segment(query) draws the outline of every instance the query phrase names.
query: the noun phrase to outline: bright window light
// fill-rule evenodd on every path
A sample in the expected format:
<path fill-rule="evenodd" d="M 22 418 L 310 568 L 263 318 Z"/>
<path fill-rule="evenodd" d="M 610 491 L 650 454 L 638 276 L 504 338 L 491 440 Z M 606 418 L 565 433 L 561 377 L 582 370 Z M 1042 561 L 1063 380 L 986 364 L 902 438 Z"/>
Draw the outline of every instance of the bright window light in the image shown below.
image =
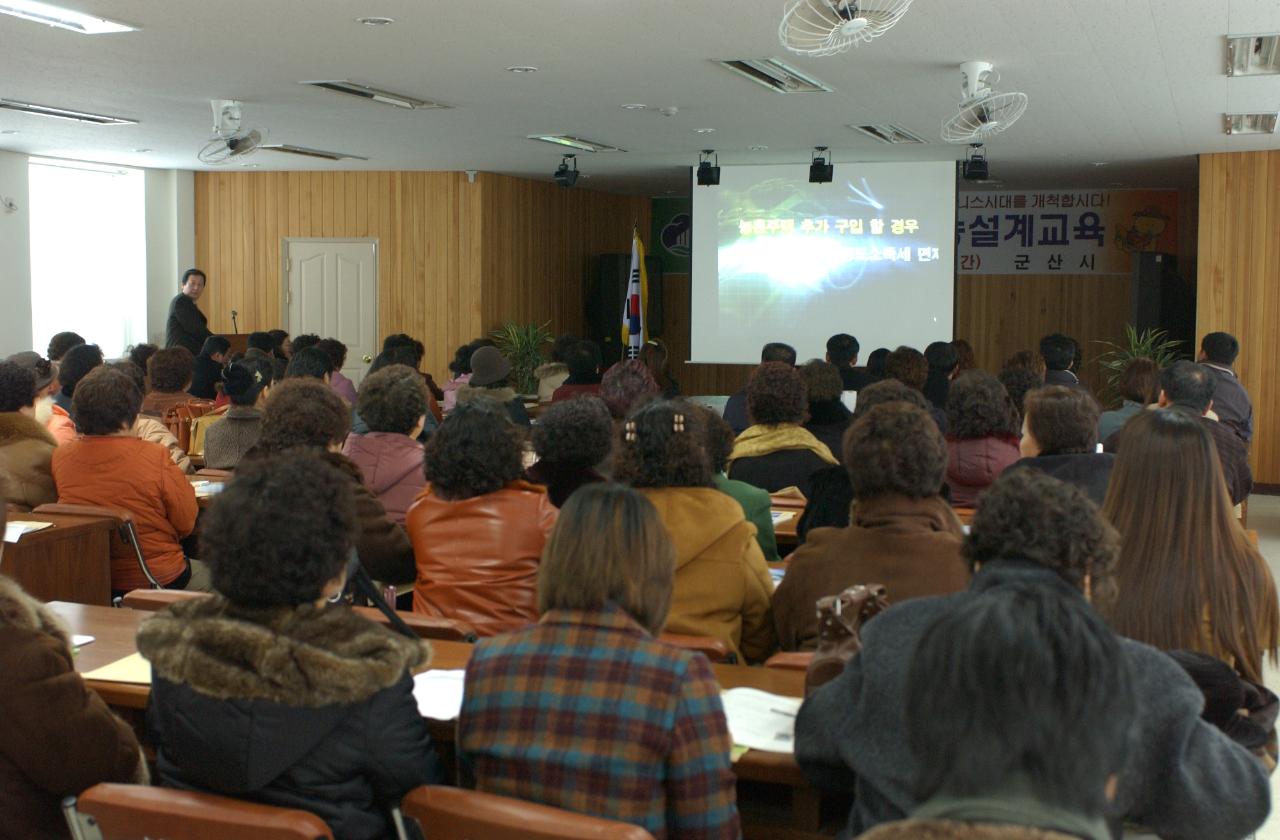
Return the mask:
<path fill-rule="evenodd" d="M 106 358 L 121 357 L 129 346 L 146 340 L 146 261 L 144 171 L 135 169 L 32 158 L 29 168 L 29 184 L 33 339 L 39 349 L 57 332 L 74 331 L 100 346 Z"/>
<path fill-rule="evenodd" d="M 35 0 L 0 0 L 0 14 L 6 14 L 26 20 L 89 35 L 137 31 L 139 27 L 129 25 Z"/>

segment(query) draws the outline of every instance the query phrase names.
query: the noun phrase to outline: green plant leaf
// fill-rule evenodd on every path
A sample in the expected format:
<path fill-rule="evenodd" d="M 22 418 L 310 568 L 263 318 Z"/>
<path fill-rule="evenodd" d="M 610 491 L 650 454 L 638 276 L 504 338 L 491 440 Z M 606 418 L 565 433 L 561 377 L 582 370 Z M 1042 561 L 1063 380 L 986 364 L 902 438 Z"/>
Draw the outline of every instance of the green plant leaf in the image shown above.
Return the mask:
<path fill-rule="evenodd" d="M 1135 358 L 1151 358 L 1162 370 L 1183 355 L 1178 349 L 1182 341 L 1169 339 L 1167 331 L 1159 329 L 1146 329 L 1139 333 L 1134 325 L 1126 324 L 1122 343 L 1099 341 L 1094 342 L 1109 349 L 1099 355 L 1097 361 L 1105 376 L 1110 389 L 1114 392 L 1117 388 L 1119 378 L 1126 366 Z"/>
<path fill-rule="evenodd" d="M 543 348 L 553 340 L 549 321 L 540 325 L 508 322 L 489 333 L 495 344 L 512 365 L 510 380 L 512 386 L 521 394 L 537 394 L 536 368 L 544 362 Z"/>

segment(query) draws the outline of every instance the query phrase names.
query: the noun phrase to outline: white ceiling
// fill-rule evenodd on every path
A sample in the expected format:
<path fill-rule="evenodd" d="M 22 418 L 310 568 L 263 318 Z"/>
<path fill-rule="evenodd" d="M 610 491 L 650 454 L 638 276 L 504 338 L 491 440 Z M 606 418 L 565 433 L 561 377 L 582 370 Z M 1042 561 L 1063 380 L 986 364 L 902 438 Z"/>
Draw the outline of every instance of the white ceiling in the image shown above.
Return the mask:
<path fill-rule="evenodd" d="M 547 179 L 559 160 L 558 148 L 524 138 L 535 132 L 571 133 L 627 148 L 627 154 L 580 154 L 581 186 L 645 194 L 682 191 L 699 148 L 716 148 L 722 163 L 807 163 L 812 145 L 832 146 L 834 161 L 959 158 L 964 150 L 938 141 L 939 124 L 958 104 L 960 61 L 992 60 L 1003 77 L 997 88 L 1027 92 L 1031 105 L 1022 120 L 988 145 L 993 174 L 1010 186 L 1178 186 L 1193 182 L 1195 153 L 1280 148 L 1280 136 L 1224 136 L 1223 112 L 1280 110 L 1280 76 L 1227 78 L 1224 35 L 1280 31 L 1278 0 L 916 0 L 905 19 L 886 36 L 843 55 L 814 59 L 789 55 L 776 39 L 783 0 L 498 0 L 66 0 L 63 5 L 143 26 L 137 33 L 86 36 L 0 16 L 0 97 L 139 119 L 137 126 L 98 127 L 0 111 L 0 149 L 152 167 L 200 169 L 194 154 L 211 133 L 210 98 L 242 99 L 245 125 L 268 130 L 268 140 L 357 153 L 370 161 L 325 162 L 262 151 L 250 158 L 263 169 L 477 169 Z M 828 83 L 835 92 L 779 95 L 711 64 L 709 59 L 778 57 Z M 457 106 L 446 111 L 406 111 L 300 86 L 300 79 L 346 78 Z M 844 127 L 854 123 L 896 122 L 930 140 L 924 147 L 884 146 Z M 397 23 L 376 29 L 353 22 L 358 15 L 390 15 Z M 540 67 L 537 73 L 517 76 L 503 69 L 514 64 Z M 622 103 L 648 103 L 654 110 L 623 111 Z M 663 105 L 680 109 L 673 117 L 658 113 Z"/>

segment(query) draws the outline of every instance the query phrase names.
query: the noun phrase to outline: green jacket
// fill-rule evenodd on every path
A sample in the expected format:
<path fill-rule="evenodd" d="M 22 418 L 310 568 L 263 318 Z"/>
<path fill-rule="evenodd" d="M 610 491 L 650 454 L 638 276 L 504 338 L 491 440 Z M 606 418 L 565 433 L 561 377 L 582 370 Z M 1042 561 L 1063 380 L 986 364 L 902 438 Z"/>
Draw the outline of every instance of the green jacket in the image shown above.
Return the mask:
<path fill-rule="evenodd" d="M 757 527 L 757 540 L 766 561 L 771 563 L 780 561 L 773 525 L 770 496 L 767 491 L 742 481 L 729 479 L 724 473 L 715 475 L 715 484 L 718 489 L 735 499 L 743 509 L 746 520 Z"/>

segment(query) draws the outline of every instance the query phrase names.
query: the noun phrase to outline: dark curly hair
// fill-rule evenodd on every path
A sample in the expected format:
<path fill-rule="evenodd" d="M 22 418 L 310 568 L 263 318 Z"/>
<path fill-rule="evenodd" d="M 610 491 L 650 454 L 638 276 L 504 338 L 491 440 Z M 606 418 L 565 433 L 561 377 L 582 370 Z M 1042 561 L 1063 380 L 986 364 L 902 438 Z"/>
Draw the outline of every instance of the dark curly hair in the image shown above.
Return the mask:
<path fill-rule="evenodd" d="M 735 436 L 732 429 L 718 412 L 705 406 L 697 406 L 702 415 L 706 435 L 705 446 L 714 473 L 722 473 L 726 472 L 734 444 Z"/>
<path fill-rule="evenodd" d="M 334 368 L 332 361 L 328 354 L 315 345 L 297 349 L 295 344 L 294 353 L 288 363 L 284 379 L 307 378 L 322 380 L 333 372 Z"/>
<path fill-rule="evenodd" d="M 875 406 L 889 402 L 905 402 L 928 412 L 930 404 L 920 391 L 891 378 L 876 382 L 858 391 L 855 411 L 851 422 L 856 422 Z"/>
<path fill-rule="evenodd" d="M 1026 395 L 1024 410 L 1026 428 L 1039 446 L 1041 455 L 1090 453 L 1095 450 L 1100 410 L 1092 395 L 1080 389 L 1054 385 L 1033 390 Z"/>
<path fill-rule="evenodd" d="M 748 380 L 747 389 L 747 405 L 749 418 L 753 424 L 764 425 L 797 424 L 804 422 L 807 412 L 808 398 L 804 380 L 796 368 L 781 362 L 767 362 L 759 365 Z"/>
<path fill-rule="evenodd" d="M 604 461 L 610 453 L 614 436 L 614 427 L 608 408 L 600 398 L 593 396 L 582 396 L 551 404 L 541 415 L 532 432 L 532 441 L 539 458 L 551 464 L 575 467 L 591 467 Z"/>
<path fill-rule="evenodd" d="M 926 358 L 923 353 L 913 348 L 900 346 L 888 355 L 885 362 L 885 373 L 888 378 L 892 378 L 918 390 L 922 390 L 928 378 L 929 366 Z"/>
<path fill-rule="evenodd" d="M 239 406 L 253 406 L 264 389 L 270 387 L 274 380 L 274 361 L 268 357 L 247 357 L 226 366 L 222 374 L 224 392 L 232 404 Z"/>
<path fill-rule="evenodd" d="M 321 598 L 325 585 L 342 571 L 358 531 L 353 480 L 312 450 L 298 449 L 243 463 L 207 513 L 201 531 L 201 558 L 210 564 L 213 588 L 236 606 L 257 608 L 292 607 L 313 602 Z"/>
<path fill-rule="evenodd" d="M 145 378 L 145 373 L 148 361 L 159 349 L 157 345 L 149 343 L 141 343 L 131 347 L 128 352 L 128 359 L 142 371 Z"/>
<path fill-rule="evenodd" d="M 621 419 L 646 399 L 661 392 L 659 386 L 646 365 L 637 359 L 621 361 L 609 368 L 602 378 L 600 394 L 615 419 Z"/>
<path fill-rule="evenodd" d="M 347 346 L 342 342 L 334 338 L 324 338 L 318 342 L 315 346 L 329 357 L 334 370 L 339 370 L 345 365 L 348 352 Z"/>
<path fill-rule="evenodd" d="M 615 464 L 615 479 L 636 487 L 714 487 L 714 478 L 711 461 L 704 444 L 706 434 L 702 427 L 703 416 L 697 407 L 681 399 L 651 401 L 631 412 L 622 428 Z"/>
<path fill-rule="evenodd" d="M 485 396 L 478 396 L 466 402 L 458 404 L 425 445 L 424 473 L 434 492 L 445 500 L 462 500 L 491 493 L 520 478 L 523 473 L 524 430 L 514 424 L 504 404 Z"/>
<path fill-rule="evenodd" d="M 381 350 L 385 351 L 397 348 L 406 348 L 413 353 L 413 361 L 408 365 L 416 369 L 421 363 L 425 355 L 425 345 L 420 341 L 405 333 L 398 333 L 385 336 Z"/>
<path fill-rule="evenodd" d="M 993 436 L 1017 436 L 1020 414 L 1014 407 L 1005 388 L 997 378 L 984 371 L 973 369 L 960 374 L 952 381 L 946 401 L 946 409 L 948 436 L 957 439 L 969 439 Z"/>
<path fill-rule="evenodd" d="M 892 493 L 918 499 L 937 495 L 941 490 L 948 460 L 948 451 L 945 440 L 929 412 L 907 403 L 893 402 L 875 406 L 850 426 L 843 439 L 843 453 L 856 499 L 868 499 Z"/>
<path fill-rule="evenodd" d="M 97 345 L 79 344 L 68 349 L 59 362 L 58 373 L 58 379 L 62 393 L 68 396 L 73 396 L 77 385 L 89 372 L 103 364 L 104 358 L 102 353 Z"/>
<path fill-rule="evenodd" d="M 130 361 L 126 360 L 122 360 L 109 363 L 105 366 L 118 371 L 128 376 L 140 393 L 145 395 L 146 391 L 145 384 L 145 373 L 137 365 Z"/>
<path fill-rule="evenodd" d="M 350 409 L 340 397 L 321 381 L 308 378 L 285 380 L 273 389 L 265 405 L 261 438 L 255 448 L 257 454 L 269 454 L 296 447 L 326 448 L 331 445 L 343 442 L 350 430 Z"/>
<path fill-rule="evenodd" d="M 1011 404 L 1021 418 L 1025 410 L 1025 398 L 1027 393 L 1043 386 L 1043 376 L 1031 369 L 1020 367 L 1007 367 L 998 374 L 998 379 L 1005 388 Z"/>
<path fill-rule="evenodd" d="M 838 368 L 833 364 L 818 359 L 814 359 L 807 362 L 798 369 L 806 387 L 807 398 L 810 403 L 817 402 L 828 402 L 839 400 L 843 391 L 843 383 Z"/>
<path fill-rule="evenodd" d="M 1004 472 L 980 498 L 961 552 L 972 567 L 996 561 L 1030 561 L 1052 569 L 1077 589 L 1083 589 L 1085 575 L 1089 576 L 1093 601 L 1097 606 L 1111 603 L 1116 593 L 1114 574 L 1119 553 L 1119 536 L 1083 491 L 1037 470 L 1017 469 Z"/>
<path fill-rule="evenodd" d="M 172 393 L 185 390 L 191 382 L 194 366 L 194 357 L 186 347 L 176 346 L 157 351 L 149 358 L 147 370 L 149 383 L 152 391 Z"/>
<path fill-rule="evenodd" d="M 0 362 L 0 413 L 10 413 L 32 405 L 34 401 L 35 391 L 35 375 L 31 370 L 13 362 Z"/>
<path fill-rule="evenodd" d="M 406 365 L 397 364 L 385 367 L 365 377 L 358 392 L 356 409 L 371 431 L 409 434 L 429 410 L 427 390 L 421 374 Z"/>
<path fill-rule="evenodd" d="M 60 361 L 70 349 L 76 346 L 85 344 L 86 340 L 76 332 L 67 331 L 55 334 L 51 339 L 48 345 L 46 354 L 49 359 L 56 362 Z"/>
<path fill-rule="evenodd" d="M 315 347 L 321 339 L 319 335 L 313 334 L 301 334 L 294 337 L 291 342 L 293 350 L 295 354 L 303 349 Z M 269 345 L 262 349 L 269 350 Z"/>
<path fill-rule="evenodd" d="M 79 431 L 85 435 L 97 436 L 114 434 L 133 424 L 141 407 L 142 395 L 128 375 L 118 370 L 100 366 L 84 377 L 77 386 L 73 401 L 72 416 Z"/>

